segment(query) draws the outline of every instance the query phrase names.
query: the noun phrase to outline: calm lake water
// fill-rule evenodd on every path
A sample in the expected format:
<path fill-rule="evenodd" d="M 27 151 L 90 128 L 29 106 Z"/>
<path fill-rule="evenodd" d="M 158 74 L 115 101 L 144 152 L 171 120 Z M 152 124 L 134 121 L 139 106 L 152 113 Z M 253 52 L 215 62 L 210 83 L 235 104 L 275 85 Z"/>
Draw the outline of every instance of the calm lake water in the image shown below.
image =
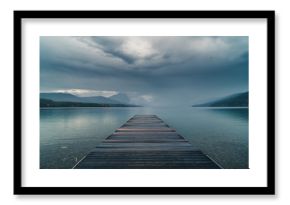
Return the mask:
<path fill-rule="evenodd" d="M 193 145 L 193 147 L 201 150 L 220 164 L 225 168 L 243 169 L 248 168 L 248 109 L 240 108 L 196 108 L 192 107 L 182 108 L 157 108 L 135 107 L 133 108 L 52 108 L 40 110 L 40 167 L 45 169 L 49 168 L 56 169 L 71 168 L 92 149 L 109 135 L 122 125 L 131 117 L 136 114 L 156 114 L 169 125 L 174 128 Z"/>

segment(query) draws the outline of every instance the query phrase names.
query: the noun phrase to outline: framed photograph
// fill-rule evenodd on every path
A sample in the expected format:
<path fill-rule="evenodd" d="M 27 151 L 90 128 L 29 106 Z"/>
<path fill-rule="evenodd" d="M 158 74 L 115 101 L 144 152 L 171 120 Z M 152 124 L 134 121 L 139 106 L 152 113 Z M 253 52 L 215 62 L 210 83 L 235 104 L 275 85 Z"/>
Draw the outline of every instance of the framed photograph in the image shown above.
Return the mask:
<path fill-rule="evenodd" d="M 275 194 L 275 52 L 275 11 L 14 11 L 14 194 Z"/>

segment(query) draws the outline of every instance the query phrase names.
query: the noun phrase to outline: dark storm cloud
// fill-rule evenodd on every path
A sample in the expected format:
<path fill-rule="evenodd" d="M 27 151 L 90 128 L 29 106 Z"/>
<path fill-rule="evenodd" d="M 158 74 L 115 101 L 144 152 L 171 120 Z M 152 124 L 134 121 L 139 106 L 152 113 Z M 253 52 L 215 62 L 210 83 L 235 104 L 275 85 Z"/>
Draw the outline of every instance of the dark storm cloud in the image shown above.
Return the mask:
<path fill-rule="evenodd" d="M 89 46 L 93 48 L 97 48 L 95 47 L 102 49 L 102 51 L 109 55 L 109 56 L 119 58 L 125 62 L 129 64 L 135 63 L 134 62 L 135 60 L 136 59 L 129 55 L 128 55 L 120 50 L 119 51 L 119 46 L 120 42 L 116 41 L 116 38 L 114 41 L 107 38 L 101 37 L 79 37 L 78 39 L 83 42 Z M 111 39 L 114 38 L 113 36 Z"/>
<path fill-rule="evenodd" d="M 248 37 L 41 37 L 40 42 L 41 91 L 48 91 L 78 89 L 79 93 L 93 91 L 99 92 L 104 91 L 125 92 L 137 103 L 141 102 L 158 105 L 174 105 L 179 104 L 190 105 L 197 102 L 237 92 L 248 90 Z"/>

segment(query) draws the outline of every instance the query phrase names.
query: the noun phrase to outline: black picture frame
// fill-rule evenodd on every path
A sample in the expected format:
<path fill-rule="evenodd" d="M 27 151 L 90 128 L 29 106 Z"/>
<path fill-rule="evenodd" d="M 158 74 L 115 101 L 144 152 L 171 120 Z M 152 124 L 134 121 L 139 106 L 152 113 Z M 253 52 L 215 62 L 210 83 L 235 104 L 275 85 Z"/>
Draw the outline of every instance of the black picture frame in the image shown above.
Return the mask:
<path fill-rule="evenodd" d="M 78 194 L 83 195 L 100 194 L 105 195 L 109 194 L 120 195 L 126 194 L 135 195 L 142 195 L 146 194 L 155 195 L 184 195 L 199 194 L 197 195 L 212 194 L 216 195 L 223 194 L 231 194 L 239 195 L 244 194 L 251 195 L 255 194 L 264 195 L 275 194 L 275 11 L 14 11 L 14 194 L 19 195 L 40 194 L 45 195 L 49 194 L 60 195 L 67 195 Z M 267 118 L 267 186 L 265 187 L 22 187 L 22 172 L 21 168 L 23 163 L 21 159 L 22 153 L 21 145 L 22 143 L 22 90 L 22 70 L 21 66 L 22 58 L 21 50 L 22 46 L 22 19 L 32 19 L 34 18 L 42 19 L 65 18 L 139 18 L 145 19 L 150 18 L 214 18 L 225 19 L 229 18 L 234 19 L 266 19 L 267 23 Z"/>

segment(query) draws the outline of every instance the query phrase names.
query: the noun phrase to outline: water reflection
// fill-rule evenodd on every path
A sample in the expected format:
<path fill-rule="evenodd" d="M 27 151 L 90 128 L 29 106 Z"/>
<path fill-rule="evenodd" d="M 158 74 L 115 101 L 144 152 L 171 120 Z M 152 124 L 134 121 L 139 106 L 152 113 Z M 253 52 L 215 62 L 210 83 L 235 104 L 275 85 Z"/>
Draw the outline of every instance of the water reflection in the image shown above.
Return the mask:
<path fill-rule="evenodd" d="M 41 109 L 40 114 L 40 168 L 70 168 L 80 159 L 94 147 L 135 114 L 155 114 L 162 118 L 165 122 L 174 128 L 189 141 L 196 149 L 200 149 L 218 162 L 225 168 L 248 168 L 248 109 L 227 109 L 183 108 L 145 108 L 79 108 Z"/>
<path fill-rule="evenodd" d="M 239 118 L 237 119 L 242 120 L 248 121 L 248 108 L 219 108 L 217 109 L 208 109 L 214 113 L 222 115 L 225 115 L 225 117 Z"/>

